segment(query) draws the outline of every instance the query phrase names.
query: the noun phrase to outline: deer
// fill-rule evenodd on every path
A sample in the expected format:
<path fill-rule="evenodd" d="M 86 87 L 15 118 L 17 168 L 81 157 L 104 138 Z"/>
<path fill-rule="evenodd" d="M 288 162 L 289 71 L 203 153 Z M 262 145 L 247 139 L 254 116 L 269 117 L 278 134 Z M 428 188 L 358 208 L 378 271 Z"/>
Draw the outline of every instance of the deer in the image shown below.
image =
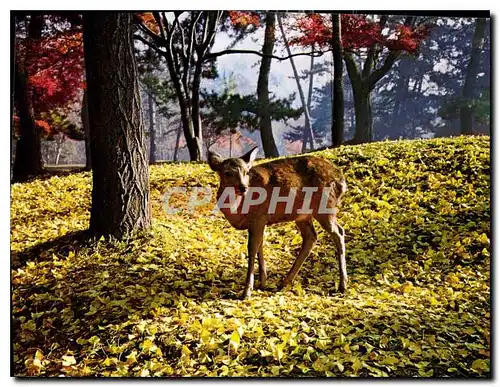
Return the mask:
<path fill-rule="evenodd" d="M 323 158 L 308 155 L 274 160 L 254 165 L 259 147 L 255 147 L 241 157 L 224 159 L 217 152 L 208 151 L 208 163 L 210 168 L 219 175 L 219 187 L 217 193 L 217 205 L 230 225 L 239 230 L 248 230 L 248 264 L 245 287 L 241 299 L 250 298 L 254 285 L 255 257 L 258 256 L 259 272 L 259 290 L 265 290 L 267 272 L 263 252 L 264 231 L 266 226 L 286 222 L 295 222 L 301 234 L 302 244 L 297 257 L 285 278 L 281 282 L 277 289 L 283 289 L 292 284 L 304 262 L 318 239 L 313 223 L 314 218 L 333 240 L 337 251 L 340 276 L 338 292 L 345 293 L 348 279 L 346 268 L 344 230 L 337 220 L 338 207 L 347 188 L 346 181 L 340 168 Z"/>

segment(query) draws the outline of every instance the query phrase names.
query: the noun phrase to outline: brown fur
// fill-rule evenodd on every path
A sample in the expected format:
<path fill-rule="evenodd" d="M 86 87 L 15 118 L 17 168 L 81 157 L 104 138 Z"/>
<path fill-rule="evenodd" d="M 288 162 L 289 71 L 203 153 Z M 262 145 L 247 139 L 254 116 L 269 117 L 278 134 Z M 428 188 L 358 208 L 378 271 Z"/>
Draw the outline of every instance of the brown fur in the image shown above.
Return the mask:
<path fill-rule="evenodd" d="M 256 148 L 240 158 L 223 160 L 218 155 L 209 153 L 209 163 L 212 169 L 219 173 L 220 185 L 217 195 L 218 200 L 226 187 L 235 187 L 238 196 L 249 194 L 242 191 L 247 187 L 263 187 L 267 193 L 266 200 L 261 204 L 250 206 L 250 211 L 246 214 L 242 213 L 243 199 L 235 214 L 226 208 L 220 209 L 231 225 L 236 229 L 249 229 L 249 264 L 246 285 L 243 298 L 248 297 L 253 287 L 254 258 L 257 253 L 259 257 L 260 288 L 263 288 L 267 277 L 262 250 L 264 226 L 285 222 L 296 221 L 303 238 L 302 248 L 292 268 L 283 282 L 283 287 L 292 282 L 316 240 L 316 234 L 312 221 L 314 217 L 320 224 L 333 238 L 339 254 L 340 278 L 340 290 L 344 292 L 347 281 L 347 276 L 345 268 L 345 254 L 344 233 L 342 227 L 337 223 L 336 214 L 342 196 L 346 189 L 346 182 L 340 169 L 325 159 L 312 156 L 304 156 L 271 161 L 252 167 L 256 152 Z M 280 187 L 280 197 L 287 196 L 293 186 L 297 189 L 294 204 L 291 213 L 285 213 L 286 203 L 278 202 L 276 210 L 273 214 L 269 214 L 269 204 L 274 187 Z M 297 211 L 302 208 L 305 194 L 302 190 L 303 187 L 317 187 L 318 191 L 313 193 L 310 207 L 313 214 L 301 214 Z M 318 214 L 323 188 L 331 188 L 326 207 L 335 209 L 334 214 Z"/>

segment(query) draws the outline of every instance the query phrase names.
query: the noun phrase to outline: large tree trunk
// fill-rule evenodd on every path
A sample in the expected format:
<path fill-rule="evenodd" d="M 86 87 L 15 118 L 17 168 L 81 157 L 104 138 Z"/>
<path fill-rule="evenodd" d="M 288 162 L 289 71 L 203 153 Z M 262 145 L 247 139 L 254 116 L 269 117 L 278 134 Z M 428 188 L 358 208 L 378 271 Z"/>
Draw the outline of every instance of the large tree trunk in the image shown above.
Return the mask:
<path fill-rule="evenodd" d="M 332 146 L 340 146 L 344 139 L 344 95 L 343 72 L 343 53 L 341 31 L 341 19 L 340 14 L 332 14 L 333 30 L 333 46 L 332 46 L 334 66 L 333 84 L 332 120 Z"/>
<path fill-rule="evenodd" d="M 151 224 L 151 212 L 149 200 L 149 176 L 141 109 L 137 70 L 135 61 L 132 34 L 133 13 L 103 12 L 84 13 L 84 39 L 91 135 L 91 149 L 93 164 L 93 182 L 90 230 L 95 235 L 110 235 L 120 239 L 129 236 L 138 231 L 148 229 Z"/>
<path fill-rule="evenodd" d="M 151 164 L 156 161 L 155 156 L 156 151 L 155 136 L 155 119 L 154 102 L 152 93 L 148 92 L 148 101 L 149 135 L 150 142 L 149 157 L 149 161 Z"/>
<path fill-rule="evenodd" d="M 473 38 L 472 41 L 472 47 L 465 80 L 462 92 L 463 100 L 465 104 L 460 108 L 460 118 L 461 134 L 473 134 L 473 117 L 470 105 L 475 94 L 475 88 L 481 53 L 484 43 L 484 33 L 487 19 L 481 18 L 476 19 L 476 20 Z"/>
<path fill-rule="evenodd" d="M 270 56 L 273 52 L 275 37 L 275 24 L 276 16 L 274 12 L 266 12 L 266 27 L 263 47 L 262 51 L 264 55 L 270 55 L 262 58 L 258 79 L 257 92 L 259 109 L 260 131 L 264 153 L 266 157 L 278 157 L 279 153 L 273 136 L 271 119 L 269 111 L 269 89 L 268 82 L 272 58 Z"/>
<path fill-rule="evenodd" d="M 85 170 L 91 170 L 92 168 L 91 158 L 90 131 L 89 115 L 88 100 L 88 96 L 87 91 L 85 88 L 82 101 L 81 118 L 85 139 L 85 147 L 86 163 Z"/>
<path fill-rule="evenodd" d="M 353 87 L 353 92 L 355 107 L 355 117 L 356 123 L 354 139 L 350 143 L 357 144 L 371 142 L 373 138 L 372 129 L 373 122 L 371 104 L 371 91 L 364 89 L 357 89 Z"/>
<path fill-rule="evenodd" d="M 291 57 L 292 53 L 283 27 L 280 15 L 278 13 L 277 18 L 278 23 L 287 52 L 288 56 L 290 56 L 290 61 L 300 98 L 304 112 L 305 118 L 304 134 L 303 137 L 302 152 L 306 152 L 307 142 L 310 141 L 312 150 L 314 146 L 313 143 L 313 134 L 311 124 L 311 120 L 309 108 L 300 82 L 300 78 L 293 57 Z M 311 74 L 314 61 L 314 56 L 311 56 Z"/>
<path fill-rule="evenodd" d="M 15 59 L 14 96 L 14 102 L 19 120 L 19 130 L 12 175 L 12 182 L 22 182 L 27 180 L 31 177 L 38 175 L 42 170 L 41 144 L 39 128 L 35 124 L 35 120 L 31 97 L 29 91 L 27 82 L 28 76 L 26 66 L 20 63 L 21 59 L 17 54 Z M 28 31 L 28 43 L 35 39 L 40 39 L 43 22 L 43 17 L 38 13 L 34 12 L 31 16 Z M 30 53 L 26 52 L 26 60 L 29 60 Z"/>

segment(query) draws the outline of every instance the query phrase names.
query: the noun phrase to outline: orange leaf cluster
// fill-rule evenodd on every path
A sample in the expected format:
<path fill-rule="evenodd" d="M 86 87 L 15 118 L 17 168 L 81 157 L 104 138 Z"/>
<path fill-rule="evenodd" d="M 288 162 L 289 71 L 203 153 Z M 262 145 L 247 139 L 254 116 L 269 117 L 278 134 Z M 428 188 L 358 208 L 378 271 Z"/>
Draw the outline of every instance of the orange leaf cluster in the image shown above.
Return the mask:
<path fill-rule="evenodd" d="M 46 121 L 42 120 L 35 120 L 35 125 L 41 129 L 44 133 L 45 134 L 51 133 L 50 132 L 51 128 L 49 124 Z"/>
<path fill-rule="evenodd" d="M 140 22 L 145 25 L 148 29 L 157 34 L 160 32 L 159 27 L 152 13 L 153 12 L 143 12 L 141 13 L 137 13 L 136 15 Z"/>
<path fill-rule="evenodd" d="M 229 14 L 232 24 L 237 27 L 245 27 L 249 25 L 253 25 L 258 26 L 260 25 L 260 20 L 259 15 L 255 12 L 232 11 L 229 11 Z"/>

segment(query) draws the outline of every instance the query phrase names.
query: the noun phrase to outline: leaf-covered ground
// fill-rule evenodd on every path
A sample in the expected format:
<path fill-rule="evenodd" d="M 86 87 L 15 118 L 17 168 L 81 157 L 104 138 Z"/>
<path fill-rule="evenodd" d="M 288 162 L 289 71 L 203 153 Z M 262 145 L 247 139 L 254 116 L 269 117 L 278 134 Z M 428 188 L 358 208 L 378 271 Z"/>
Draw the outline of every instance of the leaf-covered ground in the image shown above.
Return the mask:
<path fill-rule="evenodd" d="M 211 215 L 212 204 L 193 214 L 166 215 L 162 208 L 162 193 L 171 186 L 216 186 L 216 175 L 204 164 L 169 164 L 151 167 L 154 226 L 150 233 L 126 242 L 89 241 L 83 232 L 89 222 L 90 174 L 82 173 L 12 186 L 11 223 L 14 375 L 69 376 L 427 376 L 490 376 L 490 137 L 459 138 L 422 141 L 384 142 L 317 152 L 343 168 L 348 186 L 339 221 L 345 226 L 349 283 L 346 295 L 336 294 L 338 270 L 333 244 L 318 226 L 319 240 L 291 288 L 279 293 L 273 289 L 289 269 L 301 241 L 294 223 L 267 228 L 265 251 L 270 277 L 268 291 L 255 291 L 249 301 L 236 300 L 243 288 L 246 268 L 246 232 L 234 230 L 220 214 Z"/>

